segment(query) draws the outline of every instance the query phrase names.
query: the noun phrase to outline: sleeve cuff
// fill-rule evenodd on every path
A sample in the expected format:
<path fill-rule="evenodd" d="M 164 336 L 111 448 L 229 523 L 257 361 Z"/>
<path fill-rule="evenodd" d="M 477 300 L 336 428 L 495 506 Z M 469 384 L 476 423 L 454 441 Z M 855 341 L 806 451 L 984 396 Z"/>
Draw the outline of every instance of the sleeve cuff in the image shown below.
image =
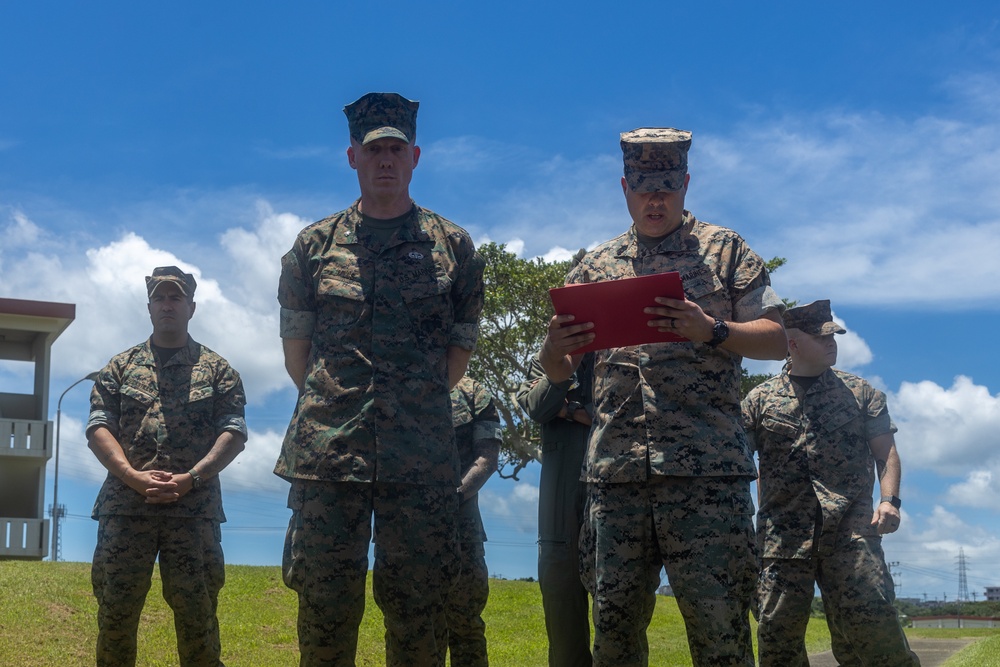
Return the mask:
<path fill-rule="evenodd" d="M 779 314 L 783 313 L 786 307 L 783 301 L 770 286 L 763 286 L 746 295 L 735 304 L 734 313 L 734 322 L 749 322 L 758 319 L 768 312 L 776 309 Z"/>
<path fill-rule="evenodd" d="M 236 415 L 230 415 L 222 418 L 217 425 L 217 432 L 221 433 L 224 431 L 231 431 L 239 433 L 244 436 L 244 438 L 248 437 L 247 427 L 244 417 Z"/>
<path fill-rule="evenodd" d="M 474 440 L 490 440 L 492 439 L 501 440 L 502 432 L 500 423 L 493 421 L 480 421 L 474 423 Z"/>
<path fill-rule="evenodd" d="M 282 307 L 280 310 L 280 337 L 294 339 L 311 339 L 315 327 L 316 317 L 316 313 L 311 311 L 303 311 L 293 310 Z"/>
<path fill-rule="evenodd" d="M 478 332 L 479 328 L 477 323 L 457 323 L 452 326 L 449 342 L 449 346 L 456 346 L 468 350 L 474 350 L 478 337 Z"/>
<path fill-rule="evenodd" d="M 118 428 L 119 419 L 117 415 L 109 411 L 103 410 L 95 410 L 90 413 L 85 432 L 87 436 L 96 428 L 102 426 L 108 429 L 111 434 L 117 439 L 119 435 Z"/>

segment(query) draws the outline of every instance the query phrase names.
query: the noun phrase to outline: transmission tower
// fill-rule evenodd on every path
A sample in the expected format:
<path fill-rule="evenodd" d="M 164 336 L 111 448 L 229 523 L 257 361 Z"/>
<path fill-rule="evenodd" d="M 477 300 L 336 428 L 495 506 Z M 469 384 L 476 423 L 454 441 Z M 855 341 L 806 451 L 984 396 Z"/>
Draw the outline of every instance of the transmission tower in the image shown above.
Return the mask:
<path fill-rule="evenodd" d="M 970 599 L 967 582 L 967 562 L 964 553 L 964 549 L 960 547 L 960 552 L 958 558 L 959 579 L 958 602 L 967 601 Z"/>

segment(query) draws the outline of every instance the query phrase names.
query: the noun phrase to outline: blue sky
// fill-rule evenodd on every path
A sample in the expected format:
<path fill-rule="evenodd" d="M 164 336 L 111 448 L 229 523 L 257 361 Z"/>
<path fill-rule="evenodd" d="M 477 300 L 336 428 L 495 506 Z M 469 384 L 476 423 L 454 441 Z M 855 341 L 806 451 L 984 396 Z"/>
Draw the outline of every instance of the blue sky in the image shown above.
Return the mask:
<path fill-rule="evenodd" d="M 149 334 L 142 279 L 155 265 L 180 264 L 200 278 L 193 336 L 224 354 L 242 372 L 249 394 L 249 448 L 223 475 L 227 515 L 223 543 L 230 563 L 278 564 L 286 520 L 285 484 L 270 473 L 295 397 L 282 368 L 275 296 L 279 259 L 302 226 L 351 204 L 358 186 L 344 154 L 348 138 L 342 106 L 371 90 L 392 90 L 421 101 L 417 140 L 424 151 L 411 190 L 416 200 L 463 225 L 477 242 L 500 241 L 527 257 L 562 258 L 620 233 L 629 223 L 620 188 L 619 132 L 643 126 L 673 126 L 694 131 L 688 206 L 699 218 L 737 229 L 762 256 L 789 259 L 773 280 L 780 295 L 803 302 L 828 297 L 849 334 L 841 339 L 841 366 L 866 376 L 888 393 L 904 469 L 902 530 L 884 542 L 903 596 L 955 599 L 959 548 L 967 555 L 969 592 L 999 584 L 1000 380 L 993 333 L 1000 324 L 1000 29 L 1000 13 L 992 3 L 668 3 L 510 3 L 503 4 L 384 2 L 376 14 L 364 3 L 34 3 L 0 3 L 0 296 L 76 303 L 77 319 L 54 346 L 51 413 L 62 389 Z M 534 576 L 538 466 L 532 466 L 515 482 L 493 478 L 484 491 L 490 572 L 507 577 Z M 69 507 L 62 540 L 64 559 L 89 561 L 97 532 L 88 514 L 103 475 L 82 439 L 87 392 L 81 385 L 63 403 L 60 499 Z M 1 362 L 0 391 L 31 391 L 30 366 Z"/>

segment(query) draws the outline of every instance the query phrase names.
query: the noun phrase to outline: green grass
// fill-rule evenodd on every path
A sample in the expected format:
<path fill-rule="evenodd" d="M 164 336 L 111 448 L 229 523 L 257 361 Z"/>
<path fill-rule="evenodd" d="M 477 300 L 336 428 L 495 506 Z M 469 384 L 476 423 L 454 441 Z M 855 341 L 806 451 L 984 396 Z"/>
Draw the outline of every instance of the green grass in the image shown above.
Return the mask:
<path fill-rule="evenodd" d="M 983 631 L 984 635 L 967 633 L 959 636 L 986 636 L 986 638 L 969 645 L 950 658 L 944 663 L 944 667 L 1000 667 L 1000 631 L 994 629 Z"/>
<path fill-rule="evenodd" d="M 96 632 L 96 603 L 91 593 L 89 564 L 9 561 L 0 561 L 0 665 L 35 667 L 93 665 Z M 297 596 L 283 585 L 278 567 L 227 566 L 227 583 L 221 594 L 219 610 L 224 660 L 229 667 L 293 667 L 298 664 L 295 620 L 297 611 Z M 539 589 L 536 582 L 492 580 L 490 601 L 485 612 L 491 665 L 527 667 L 546 664 L 547 648 Z M 177 665 L 172 615 L 162 598 L 158 574 L 154 578 L 140 625 L 138 666 L 148 667 Z M 673 598 L 660 597 L 649 629 L 650 665 L 690 666 L 683 623 Z M 383 617 L 371 598 L 369 578 L 368 601 L 359 639 L 358 666 L 384 666 Z M 810 653 L 829 649 L 829 636 L 824 620 L 811 619 L 806 637 Z M 948 630 L 921 630 L 921 636 L 947 636 Z M 990 664 L 983 662 L 967 662 L 955 666 Z"/>

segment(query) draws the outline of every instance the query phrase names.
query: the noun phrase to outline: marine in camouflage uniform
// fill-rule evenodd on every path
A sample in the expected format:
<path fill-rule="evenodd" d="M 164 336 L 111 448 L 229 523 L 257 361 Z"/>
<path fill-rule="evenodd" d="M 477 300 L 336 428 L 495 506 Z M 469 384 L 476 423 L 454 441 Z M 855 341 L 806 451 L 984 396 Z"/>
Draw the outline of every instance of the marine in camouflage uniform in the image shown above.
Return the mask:
<path fill-rule="evenodd" d="M 584 476 L 589 485 L 589 530 L 594 543 L 594 664 L 619 666 L 648 664 L 647 627 L 652 617 L 661 566 L 665 568 L 685 622 L 694 665 L 754 665 L 748 613 L 756 568 L 749 483 L 756 475 L 739 415 L 739 389 L 742 357 L 782 359 L 786 346 L 780 315 L 784 306 L 772 289 L 764 263 L 735 231 L 701 222 L 683 208 L 688 181 L 687 161 L 691 132 L 659 128 L 645 128 L 621 134 L 625 170 L 622 185 L 633 226 L 624 234 L 591 250 L 568 277 L 569 284 L 613 280 L 672 271 L 680 272 L 687 300 L 659 297 L 643 311 L 651 316 L 650 326 L 689 340 L 596 350 L 594 369 L 594 410 Z M 568 356 L 593 341 L 592 322 L 574 322 L 570 313 L 553 317 L 539 358 L 551 382 L 567 379 L 580 355 Z"/>
<path fill-rule="evenodd" d="M 910 650 L 895 613 L 893 584 L 881 549 L 881 535 L 898 529 L 900 466 L 884 394 L 859 377 L 832 368 L 838 352 L 834 335 L 846 331 L 832 320 L 829 300 L 790 309 L 784 314 L 791 361 L 781 374 L 753 389 L 742 403 L 744 421 L 760 463 L 760 507 L 757 525 L 762 567 L 758 588 L 759 607 L 758 648 L 762 667 L 792 667 L 809 665 L 804 640 L 816 583 L 821 590 L 835 657 L 841 665 L 889 667 L 919 665 L 917 657 Z M 882 498 L 875 511 L 872 507 L 872 491 L 877 467 Z"/>
<path fill-rule="evenodd" d="M 244 416 L 245 393 L 238 373 L 221 356 L 191 339 L 186 330 L 194 308 L 195 278 L 175 267 L 158 267 L 146 279 L 153 333 L 150 339 L 113 357 L 100 373 L 93 390 L 87 432 L 89 446 L 109 472 L 92 511 L 99 525 L 92 570 L 93 591 L 98 603 L 97 666 L 119 667 L 136 664 L 137 630 L 155 562 L 158 556 L 164 597 L 173 611 L 181 667 L 215 667 L 222 664 L 216 601 L 225 579 L 220 523 L 225 521 L 218 473 L 242 451 L 247 434 Z"/>
<path fill-rule="evenodd" d="M 538 573 L 548 641 L 548 664 L 552 667 L 588 667 L 592 664 L 588 592 L 581 578 L 580 534 L 584 516 L 586 485 L 581 479 L 582 467 L 593 410 L 592 389 L 593 355 L 586 355 L 571 378 L 557 384 L 549 381 L 537 357 L 531 361 L 526 378 L 516 393 L 516 400 L 532 419 L 541 425 L 542 465 L 539 486 L 538 527 Z"/>
<path fill-rule="evenodd" d="M 387 665 L 443 665 L 448 645 L 444 598 L 458 571 L 456 546 L 460 465 L 452 423 L 450 389 L 463 375 L 478 334 L 478 319 L 483 303 L 482 261 L 465 230 L 431 211 L 414 205 L 407 190 L 420 153 L 414 142 L 417 104 L 394 93 L 369 93 L 345 108 L 350 130 L 349 162 L 357 171 L 362 197 L 350 207 L 302 230 L 283 260 L 278 292 L 286 367 L 300 392 L 274 472 L 291 482 L 288 507 L 292 510 L 283 559 L 284 582 L 299 595 L 298 633 L 302 665 L 353 665 L 364 606 L 364 590 L 374 515 L 374 597 L 385 618 Z"/>
<path fill-rule="evenodd" d="M 486 624 L 482 617 L 489 595 L 488 569 L 485 558 L 484 543 L 487 539 L 478 504 L 478 492 L 497 468 L 501 439 L 500 423 L 493 397 L 476 381 L 466 375 L 451 392 L 453 421 L 461 464 L 462 483 L 457 490 L 460 496 L 458 542 L 460 574 L 447 596 L 446 608 L 449 636 L 450 666 L 455 667 L 484 667 L 488 665 L 487 644 L 485 634 Z"/>

